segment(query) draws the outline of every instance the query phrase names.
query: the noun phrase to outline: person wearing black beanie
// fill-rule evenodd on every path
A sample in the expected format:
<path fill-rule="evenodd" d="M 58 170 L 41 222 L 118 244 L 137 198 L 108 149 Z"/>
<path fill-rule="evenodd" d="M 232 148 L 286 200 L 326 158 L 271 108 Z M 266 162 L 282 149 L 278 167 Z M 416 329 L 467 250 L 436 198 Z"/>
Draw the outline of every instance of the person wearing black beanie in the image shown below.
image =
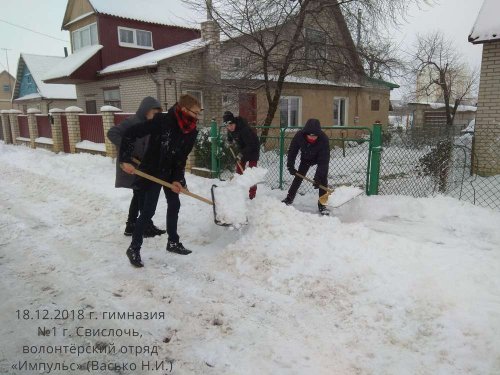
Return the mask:
<path fill-rule="evenodd" d="M 225 111 L 223 117 L 224 125 L 228 128 L 227 137 L 230 144 L 236 143 L 239 148 L 240 152 L 239 162 L 236 163 L 236 173 L 242 174 L 248 161 L 248 168 L 256 167 L 259 159 L 260 147 L 259 141 L 257 135 L 250 127 L 246 119 L 240 116 L 235 117 L 233 113 L 229 111 Z M 249 199 L 255 199 L 257 188 L 256 184 L 249 189 Z M 240 165 L 244 169 L 240 170 Z"/>

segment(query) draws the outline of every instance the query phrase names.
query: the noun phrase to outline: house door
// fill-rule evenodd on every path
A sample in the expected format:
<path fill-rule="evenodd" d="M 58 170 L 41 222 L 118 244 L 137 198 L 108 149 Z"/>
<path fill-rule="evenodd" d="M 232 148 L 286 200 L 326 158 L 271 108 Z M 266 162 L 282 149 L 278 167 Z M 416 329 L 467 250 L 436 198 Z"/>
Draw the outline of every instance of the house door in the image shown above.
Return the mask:
<path fill-rule="evenodd" d="M 250 125 L 256 125 L 257 117 L 257 107 L 256 94 L 248 93 L 239 93 L 239 116 L 243 117 L 247 119 Z"/>

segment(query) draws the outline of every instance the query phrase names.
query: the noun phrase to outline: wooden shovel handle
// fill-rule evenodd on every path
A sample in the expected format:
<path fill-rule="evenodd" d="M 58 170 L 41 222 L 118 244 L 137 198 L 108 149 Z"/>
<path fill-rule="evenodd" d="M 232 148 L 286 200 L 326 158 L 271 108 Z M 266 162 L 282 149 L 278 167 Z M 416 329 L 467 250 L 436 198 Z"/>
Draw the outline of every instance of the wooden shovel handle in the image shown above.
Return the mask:
<path fill-rule="evenodd" d="M 237 163 L 238 167 L 239 167 L 241 172 L 243 173 L 244 170 L 240 162 L 240 161 L 235 154 L 235 153 L 232 148 L 233 147 L 229 146 L 230 151 L 232 154 Z"/>
<path fill-rule="evenodd" d="M 317 182 L 307 177 L 302 175 L 297 172 L 295 175 L 301 178 L 314 184 Z M 332 194 L 334 190 L 328 188 L 322 185 L 318 184 L 319 187 L 323 190 L 327 191 L 328 194 Z"/>
<path fill-rule="evenodd" d="M 157 183 L 168 188 L 172 189 L 173 185 L 170 183 L 145 173 L 137 169 L 135 169 L 134 174 L 147 179 L 149 180 Z M 211 205 L 214 205 L 213 201 L 212 201 L 189 191 L 187 189 L 181 188 L 180 194 L 181 193 L 187 195 Z M 134 158 L 133 160 L 135 163 L 140 164 L 140 161 Z"/>

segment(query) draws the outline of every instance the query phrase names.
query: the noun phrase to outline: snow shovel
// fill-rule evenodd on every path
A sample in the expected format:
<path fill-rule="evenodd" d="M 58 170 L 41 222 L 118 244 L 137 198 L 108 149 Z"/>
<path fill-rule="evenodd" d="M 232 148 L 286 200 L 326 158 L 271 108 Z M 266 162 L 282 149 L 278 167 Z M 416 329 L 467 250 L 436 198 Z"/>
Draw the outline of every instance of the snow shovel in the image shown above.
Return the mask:
<path fill-rule="evenodd" d="M 191 192 L 183 188 L 180 192 L 184 194 L 190 196 L 203 202 L 209 204 L 213 206 L 214 217 L 214 221 L 217 225 L 224 226 L 230 226 L 233 224 L 223 223 L 217 219 L 217 216 L 215 202 L 213 188 L 217 185 L 212 185 L 212 200 L 207 199 Z M 154 182 L 171 189 L 173 185 L 170 183 L 145 173 L 137 169 L 133 172 L 139 176 L 147 179 Z M 138 159 L 132 158 L 133 162 L 139 165 L 140 161 Z"/>
<path fill-rule="evenodd" d="M 323 205 L 327 205 L 328 200 L 330 195 L 335 191 L 322 185 L 318 184 L 314 180 L 302 175 L 297 172 L 295 175 L 313 184 L 316 184 L 323 190 L 327 192 L 319 198 L 319 202 Z"/>
<path fill-rule="evenodd" d="M 323 205 L 327 205 L 329 197 L 334 191 L 334 190 L 318 184 L 319 187 L 327 192 L 318 199 L 319 202 Z M 355 195 L 346 201 L 336 206 L 331 207 L 333 208 L 337 208 L 351 201 L 355 198 L 364 193 L 361 191 L 356 195 Z M 297 176 L 301 178 L 314 184 L 316 183 L 315 181 L 309 178 L 298 173 L 296 173 Z"/>

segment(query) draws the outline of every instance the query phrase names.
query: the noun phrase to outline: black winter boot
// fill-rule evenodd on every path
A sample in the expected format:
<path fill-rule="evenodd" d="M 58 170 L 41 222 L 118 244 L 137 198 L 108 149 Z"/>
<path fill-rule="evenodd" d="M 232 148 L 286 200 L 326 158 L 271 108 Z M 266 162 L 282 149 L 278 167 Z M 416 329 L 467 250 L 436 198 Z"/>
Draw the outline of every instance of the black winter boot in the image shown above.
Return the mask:
<path fill-rule="evenodd" d="M 166 230 L 163 230 L 157 227 L 153 224 L 152 225 L 152 229 L 156 234 L 156 235 L 160 236 L 166 233 Z"/>
<path fill-rule="evenodd" d="M 292 204 L 293 203 L 293 199 L 291 199 L 291 198 L 287 196 L 284 200 L 281 201 L 281 202 L 286 204 L 288 206 Z"/>
<path fill-rule="evenodd" d="M 321 215 L 326 216 L 327 216 L 331 213 L 330 212 L 326 206 L 318 202 L 318 209 Z"/>
<path fill-rule="evenodd" d="M 131 222 L 127 221 L 124 233 L 125 236 L 130 236 L 132 235 L 135 228 L 135 222 Z"/>
<path fill-rule="evenodd" d="M 141 259 L 140 252 L 140 248 L 134 248 L 130 245 L 126 252 L 127 257 L 128 257 L 131 264 L 137 268 L 144 267 L 144 265 Z"/>
<path fill-rule="evenodd" d="M 184 247 L 182 243 L 178 242 L 174 242 L 168 241 L 166 250 L 170 252 L 171 252 L 182 255 L 187 255 L 191 253 L 193 252 L 189 250 Z"/>

